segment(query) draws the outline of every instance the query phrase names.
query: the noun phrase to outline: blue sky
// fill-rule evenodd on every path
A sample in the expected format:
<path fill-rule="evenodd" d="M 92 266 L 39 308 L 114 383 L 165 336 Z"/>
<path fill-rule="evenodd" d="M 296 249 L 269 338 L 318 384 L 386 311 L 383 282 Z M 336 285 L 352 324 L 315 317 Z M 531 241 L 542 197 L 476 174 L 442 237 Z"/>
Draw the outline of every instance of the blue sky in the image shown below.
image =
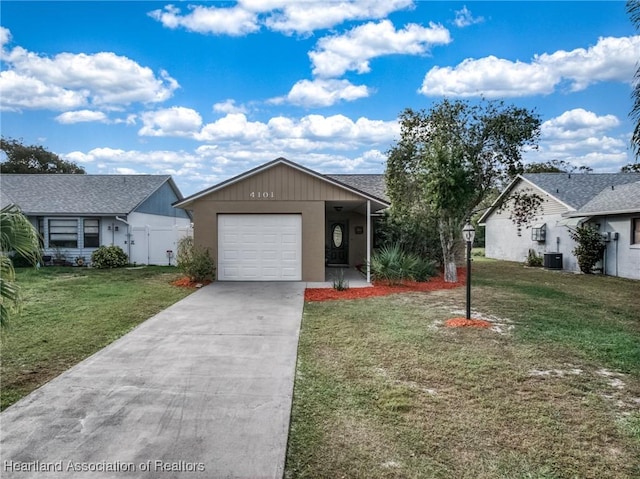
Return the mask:
<path fill-rule="evenodd" d="M 185 196 L 280 156 L 325 173 L 383 173 L 386 153 L 398 138 L 397 115 L 406 108 L 425 109 L 444 98 L 476 101 L 483 96 L 536 110 L 543 121 L 539 150 L 526 153 L 528 161 L 564 160 L 610 173 L 633 161 L 628 144 L 633 126 L 629 119 L 631 83 L 640 53 L 640 37 L 627 17 L 624 1 L 588 2 L 514 2 L 377 0 L 327 1 L 247 0 L 236 2 L 82 2 L 1 2 L 0 21 L 0 107 L 2 135 L 42 146 L 85 167 L 88 173 L 147 173 L 172 175 Z"/>

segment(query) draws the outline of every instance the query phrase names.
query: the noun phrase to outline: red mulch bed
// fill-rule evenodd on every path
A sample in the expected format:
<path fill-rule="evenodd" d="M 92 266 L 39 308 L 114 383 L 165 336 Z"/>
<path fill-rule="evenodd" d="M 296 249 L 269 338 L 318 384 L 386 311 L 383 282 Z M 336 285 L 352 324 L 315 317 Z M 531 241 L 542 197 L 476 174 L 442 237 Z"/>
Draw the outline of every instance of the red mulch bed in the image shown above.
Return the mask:
<path fill-rule="evenodd" d="M 390 285 L 384 282 L 374 282 L 373 287 L 352 288 L 342 291 L 338 291 L 332 288 L 309 288 L 305 290 L 305 301 L 323 301 L 353 299 L 358 299 L 402 293 L 418 291 L 423 292 L 456 288 L 465 285 L 466 271 L 464 268 L 458 268 L 458 283 L 447 283 L 442 276 L 432 278 L 426 282 L 419 282 L 407 281 L 400 285 Z"/>
<path fill-rule="evenodd" d="M 195 282 L 191 281 L 188 277 L 183 277 L 179 279 L 172 282 L 170 283 L 173 285 L 178 287 L 193 288 L 197 288 L 211 283 L 211 281 Z"/>
<path fill-rule="evenodd" d="M 445 324 L 446 327 L 461 327 L 484 328 L 491 328 L 491 323 L 487 321 L 483 320 L 475 319 L 468 319 L 460 317 L 452 318 L 446 321 Z"/>

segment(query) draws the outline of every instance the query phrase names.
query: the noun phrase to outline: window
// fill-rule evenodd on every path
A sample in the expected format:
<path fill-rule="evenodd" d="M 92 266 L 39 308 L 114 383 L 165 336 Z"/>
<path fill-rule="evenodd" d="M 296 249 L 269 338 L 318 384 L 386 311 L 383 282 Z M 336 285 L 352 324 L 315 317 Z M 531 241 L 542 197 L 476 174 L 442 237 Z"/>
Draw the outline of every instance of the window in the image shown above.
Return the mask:
<path fill-rule="evenodd" d="M 546 225 L 547 224 L 543 223 L 541 224 L 537 224 L 532 227 L 532 235 L 531 237 L 532 241 L 543 242 L 545 242 L 546 236 Z"/>
<path fill-rule="evenodd" d="M 38 223 L 39 243 L 41 248 L 44 248 L 45 228 L 44 230 L 44 219 L 42 218 L 38 218 L 37 223 Z"/>
<path fill-rule="evenodd" d="M 99 219 L 85 219 L 83 222 L 84 247 L 100 247 L 99 236 Z"/>
<path fill-rule="evenodd" d="M 339 248 L 342 246 L 343 242 L 343 232 L 342 227 L 340 224 L 336 224 L 333 229 L 332 238 L 334 248 Z"/>
<path fill-rule="evenodd" d="M 73 219 L 49 219 L 49 247 L 72 248 L 78 248 L 78 229 L 77 220 Z"/>
<path fill-rule="evenodd" d="M 640 218 L 633 218 L 632 221 L 631 242 L 631 244 L 640 244 Z"/>

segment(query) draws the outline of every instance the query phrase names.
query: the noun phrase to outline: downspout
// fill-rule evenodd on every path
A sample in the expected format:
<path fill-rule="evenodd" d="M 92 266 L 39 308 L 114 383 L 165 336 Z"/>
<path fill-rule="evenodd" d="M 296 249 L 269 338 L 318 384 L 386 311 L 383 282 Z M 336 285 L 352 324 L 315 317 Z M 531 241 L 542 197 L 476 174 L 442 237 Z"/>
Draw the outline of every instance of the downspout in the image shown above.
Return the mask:
<path fill-rule="evenodd" d="M 127 241 L 127 254 L 130 262 L 131 260 L 131 240 L 130 225 L 128 221 L 115 215 L 115 219 L 124 223 L 127 225 L 127 231 L 126 235 Z"/>

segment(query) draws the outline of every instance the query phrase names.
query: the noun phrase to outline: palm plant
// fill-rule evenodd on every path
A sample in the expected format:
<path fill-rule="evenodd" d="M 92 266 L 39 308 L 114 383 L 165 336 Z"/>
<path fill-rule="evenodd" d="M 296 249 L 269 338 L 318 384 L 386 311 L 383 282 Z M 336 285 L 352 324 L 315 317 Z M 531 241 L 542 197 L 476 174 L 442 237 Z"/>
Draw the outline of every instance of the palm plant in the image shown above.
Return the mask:
<path fill-rule="evenodd" d="M 15 272 L 11 255 L 16 254 L 22 256 L 35 264 L 40 258 L 40 246 L 38 233 L 29 221 L 15 205 L 8 205 L 0 210 L 0 327 L 6 326 L 10 315 L 20 305 L 20 296 L 19 287 L 16 283 Z"/>

